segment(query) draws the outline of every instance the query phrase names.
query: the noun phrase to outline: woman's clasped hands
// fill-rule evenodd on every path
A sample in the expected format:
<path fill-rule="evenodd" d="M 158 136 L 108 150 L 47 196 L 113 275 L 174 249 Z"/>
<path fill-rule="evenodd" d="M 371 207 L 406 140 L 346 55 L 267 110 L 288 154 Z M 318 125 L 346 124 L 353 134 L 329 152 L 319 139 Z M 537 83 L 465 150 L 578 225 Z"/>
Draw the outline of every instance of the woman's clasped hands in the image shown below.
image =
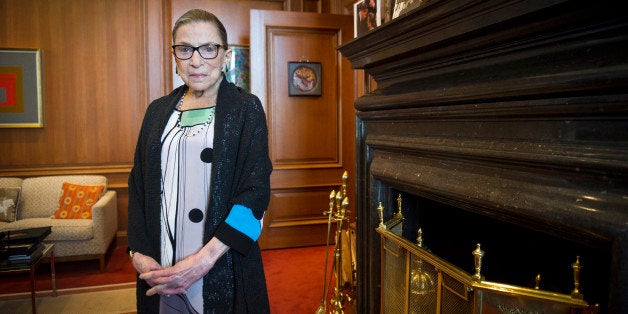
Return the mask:
<path fill-rule="evenodd" d="M 156 294 L 168 296 L 174 294 L 185 294 L 188 288 L 195 282 L 199 280 L 212 269 L 216 261 L 230 248 L 216 238 L 214 238 L 208 243 L 201 250 L 179 261 L 174 265 L 170 267 L 164 268 L 152 258 L 136 252 L 133 257 L 133 264 L 139 274 L 139 278 L 146 281 L 151 288 L 147 291 L 146 295 L 149 296 Z"/>
<path fill-rule="evenodd" d="M 187 289 L 195 282 L 202 278 L 208 272 L 211 267 L 206 259 L 201 258 L 199 253 L 190 256 L 178 262 L 173 266 L 165 268 L 158 268 L 150 267 L 147 271 L 140 273 L 139 278 L 146 281 L 152 288 L 147 291 L 146 295 L 149 296 L 156 294 L 164 295 L 181 294 L 185 294 Z"/>

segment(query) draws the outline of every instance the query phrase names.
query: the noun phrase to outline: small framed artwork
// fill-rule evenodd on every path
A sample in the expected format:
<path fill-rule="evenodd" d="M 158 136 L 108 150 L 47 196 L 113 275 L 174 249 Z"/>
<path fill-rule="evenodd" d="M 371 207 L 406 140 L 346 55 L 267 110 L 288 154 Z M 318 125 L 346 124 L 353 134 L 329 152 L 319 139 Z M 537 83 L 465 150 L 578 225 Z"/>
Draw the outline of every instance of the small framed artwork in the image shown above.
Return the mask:
<path fill-rule="evenodd" d="M 42 93 L 41 70 L 41 62 L 40 51 L 37 49 L 0 49 L 0 128 L 39 128 L 43 127 Z"/>
<path fill-rule="evenodd" d="M 395 0 L 394 8 L 392 18 L 394 19 L 411 11 L 427 3 L 430 0 Z"/>
<path fill-rule="evenodd" d="M 322 92 L 321 62 L 300 62 L 288 62 L 288 81 L 289 96 L 320 96 Z"/>
<path fill-rule="evenodd" d="M 392 20 L 393 11 L 395 3 L 395 0 L 378 0 L 378 4 L 377 6 L 380 25 L 384 24 Z"/>
<path fill-rule="evenodd" d="M 379 16 L 381 13 L 378 8 L 379 0 L 358 0 L 354 5 L 354 37 L 358 37 L 363 35 L 374 29 L 379 26 L 381 21 Z"/>
<path fill-rule="evenodd" d="M 233 83 L 248 92 L 250 92 L 250 51 L 249 46 L 245 45 L 229 45 L 230 49 L 232 49 L 232 56 L 231 56 L 226 74 L 226 77 L 228 81 Z"/>

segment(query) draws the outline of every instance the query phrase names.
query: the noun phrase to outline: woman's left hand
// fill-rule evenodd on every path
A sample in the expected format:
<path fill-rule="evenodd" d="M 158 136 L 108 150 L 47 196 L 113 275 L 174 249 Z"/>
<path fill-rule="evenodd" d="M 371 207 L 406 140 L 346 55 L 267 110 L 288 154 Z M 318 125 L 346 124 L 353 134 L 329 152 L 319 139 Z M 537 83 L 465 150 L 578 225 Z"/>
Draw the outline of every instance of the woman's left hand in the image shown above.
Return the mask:
<path fill-rule="evenodd" d="M 140 274 L 139 278 L 145 280 L 150 280 L 156 284 L 146 292 L 148 296 L 155 294 L 165 295 L 178 294 L 185 294 L 188 288 L 195 282 L 199 280 L 212 269 L 216 262 L 229 248 L 229 247 L 216 238 L 212 238 L 200 251 L 181 260 L 174 265 L 164 269 L 147 272 Z"/>

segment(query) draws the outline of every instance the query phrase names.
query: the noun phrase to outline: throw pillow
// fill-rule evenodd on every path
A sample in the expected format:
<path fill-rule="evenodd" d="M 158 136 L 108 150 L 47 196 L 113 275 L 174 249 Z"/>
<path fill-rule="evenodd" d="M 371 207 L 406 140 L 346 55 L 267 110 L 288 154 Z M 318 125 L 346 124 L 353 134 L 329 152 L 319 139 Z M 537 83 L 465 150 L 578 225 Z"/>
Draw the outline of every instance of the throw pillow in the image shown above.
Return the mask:
<path fill-rule="evenodd" d="M 9 187 L 5 188 L 0 188 L 0 221 L 7 222 L 14 222 L 17 217 L 17 213 L 18 205 L 21 189 L 20 187 Z"/>
<path fill-rule="evenodd" d="M 60 219 L 92 219 L 92 207 L 100 198 L 105 185 L 91 186 L 81 185 L 63 182 L 62 192 L 56 212 L 51 218 Z"/>

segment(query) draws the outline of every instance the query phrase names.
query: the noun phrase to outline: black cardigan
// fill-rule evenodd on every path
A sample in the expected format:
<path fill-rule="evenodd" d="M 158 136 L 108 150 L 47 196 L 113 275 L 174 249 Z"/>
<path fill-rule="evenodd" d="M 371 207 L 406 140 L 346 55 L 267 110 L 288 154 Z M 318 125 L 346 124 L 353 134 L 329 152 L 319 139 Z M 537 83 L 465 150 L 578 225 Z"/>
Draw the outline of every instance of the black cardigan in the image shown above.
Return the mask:
<path fill-rule="evenodd" d="M 259 99 L 230 83 L 223 77 L 219 89 L 214 121 L 215 127 L 210 201 L 203 239 L 206 244 L 214 235 L 231 248 L 216 264 L 204 278 L 204 305 L 206 313 L 269 313 L 269 306 L 260 250 L 257 242 L 249 241 L 249 245 L 243 245 L 243 235 L 238 236 L 224 221 L 235 203 L 251 208 L 256 218 L 261 219 L 268 205 L 270 196 L 270 175 L 272 168 L 268 153 L 268 133 L 264 111 Z M 129 177 L 128 240 L 129 248 L 160 261 L 161 155 L 161 137 L 169 118 L 187 87 L 182 85 L 171 93 L 152 102 L 147 109 L 136 146 L 134 165 Z M 138 277 L 137 284 L 137 305 L 139 313 L 157 313 L 159 306 L 159 296 L 146 297 L 145 293 L 150 287 Z"/>

